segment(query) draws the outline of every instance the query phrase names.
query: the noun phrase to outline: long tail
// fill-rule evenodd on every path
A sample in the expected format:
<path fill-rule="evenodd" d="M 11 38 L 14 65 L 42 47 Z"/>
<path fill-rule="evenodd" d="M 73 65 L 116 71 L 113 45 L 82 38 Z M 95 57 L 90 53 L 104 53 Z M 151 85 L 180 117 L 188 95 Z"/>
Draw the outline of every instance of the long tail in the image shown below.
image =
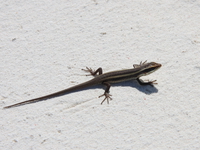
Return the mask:
<path fill-rule="evenodd" d="M 89 81 L 83 83 L 69 88 L 58 92 L 54 93 L 48 95 L 33 99 L 25 101 L 11 105 L 4 107 L 4 109 L 10 108 L 13 107 L 21 106 L 23 105 L 37 102 L 49 99 L 60 96 L 71 93 L 72 92 L 73 92 L 84 89 L 85 88 L 92 86 L 98 83 L 91 82 L 93 79 Z"/>

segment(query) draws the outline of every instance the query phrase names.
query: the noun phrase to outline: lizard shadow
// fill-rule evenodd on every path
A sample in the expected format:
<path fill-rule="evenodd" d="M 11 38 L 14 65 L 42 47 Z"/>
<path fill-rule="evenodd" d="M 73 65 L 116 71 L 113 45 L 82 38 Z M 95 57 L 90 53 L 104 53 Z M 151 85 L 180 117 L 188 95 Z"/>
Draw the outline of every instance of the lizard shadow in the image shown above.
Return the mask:
<path fill-rule="evenodd" d="M 96 86 L 88 87 L 87 89 L 87 87 L 83 89 L 78 90 L 72 90 L 75 89 L 76 87 L 77 86 L 72 87 L 72 89 L 71 91 L 69 90 L 70 88 L 59 92 L 48 95 L 41 97 L 29 100 L 28 100 L 18 103 L 8 106 L 7 106 L 3 108 L 8 108 L 15 107 L 31 103 L 33 103 L 37 102 L 42 101 L 56 97 L 62 96 L 68 94 L 78 92 L 84 90 L 100 88 L 100 85 L 94 85 Z M 111 86 L 115 86 L 128 87 L 133 87 L 142 92 L 149 95 L 149 94 L 156 93 L 158 92 L 157 88 L 156 88 L 152 85 L 148 85 L 146 86 L 142 85 L 138 85 L 140 84 L 136 82 L 138 81 L 127 81 L 123 82 L 114 84 L 111 84 Z M 64 93 L 67 91 L 69 91 L 68 93 Z M 105 85 L 104 88 L 105 90 Z M 102 89 L 102 86 L 101 87 Z"/>
<path fill-rule="evenodd" d="M 158 91 L 158 89 L 153 85 L 141 85 L 135 80 L 131 81 L 123 81 L 125 82 L 111 84 L 110 90 L 111 89 L 113 88 L 111 87 L 129 87 L 136 88 L 137 90 L 146 94 L 149 95 L 153 93 L 157 93 Z M 102 89 L 102 86 L 105 90 L 105 86 L 103 85 L 94 85 L 96 86 L 89 87 L 84 89 L 84 90 L 95 89 Z M 74 91 L 76 92 L 83 91 L 81 90 L 76 90 L 78 91 Z"/>
<path fill-rule="evenodd" d="M 153 93 L 157 93 L 158 91 L 158 89 L 153 85 L 141 85 L 135 80 L 131 81 L 126 81 L 119 84 L 119 83 L 113 85 L 115 86 L 130 87 L 138 89 L 137 90 L 146 94 L 149 95 Z"/>

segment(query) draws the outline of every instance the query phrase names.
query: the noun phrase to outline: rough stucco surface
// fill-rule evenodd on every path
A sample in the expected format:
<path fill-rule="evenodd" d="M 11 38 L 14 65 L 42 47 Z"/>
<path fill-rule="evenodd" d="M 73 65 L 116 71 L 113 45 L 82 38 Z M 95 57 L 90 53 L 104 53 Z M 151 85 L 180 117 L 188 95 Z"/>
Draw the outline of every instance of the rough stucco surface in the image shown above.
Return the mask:
<path fill-rule="evenodd" d="M 121 69 L 130 68 L 141 61 L 153 61 L 163 64 L 161 69 L 143 79 L 157 80 L 158 85 L 142 87 L 133 81 L 118 84 L 111 87 L 112 101 L 108 104 L 99 105 L 102 99 L 97 97 L 103 93 L 102 86 L 98 86 L 94 88 L 36 103 L 10 109 L 0 109 L 0 150 L 14 150 L 19 149 L 24 150 L 75 149 L 100 150 L 105 149 L 114 150 L 118 149 L 131 150 L 136 149 L 151 150 L 160 149 L 164 150 L 173 149 L 200 150 L 200 94 L 199 90 L 200 72 L 200 0 L 185 0 L 177 1 L 171 0 L 151 1 L 147 0 L 103 1 L 94 0 L 78 1 L 69 0 L 47 1 L 42 0 L 26 1 L 19 1 L 5 1 L 0 3 L 0 58 L 0 104 L 1 108 L 11 104 L 34 98 L 55 92 L 91 79 L 93 77 L 87 76 L 80 70 L 87 66 L 96 69 L 101 66 L 104 72 Z"/>

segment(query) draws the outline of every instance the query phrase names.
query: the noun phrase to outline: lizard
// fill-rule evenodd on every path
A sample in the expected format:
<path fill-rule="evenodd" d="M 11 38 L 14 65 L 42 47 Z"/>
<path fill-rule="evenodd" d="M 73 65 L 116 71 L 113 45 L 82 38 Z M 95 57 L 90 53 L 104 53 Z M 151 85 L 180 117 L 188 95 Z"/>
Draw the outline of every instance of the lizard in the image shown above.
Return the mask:
<path fill-rule="evenodd" d="M 82 69 L 82 70 L 90 73 L 94 78 L 90 80 L 85 82 L 68 88 L 61 91 L 56 92 L 48 95 L 37 98 L 36 98 L 11 105 L 4 107 L 5 108 L 9 108 L 37 102 L 49 99 L 67 94 L 74 92 L 78 90 L 82 90 L 85 88 L 96 85 L 101 84 L 105 85 L 106 87 L 104 94 L 99 96 L 100 97 L 105 96 L 105 97 L 101 103 L 102 105 L 103 103 L 106 99 L 108 104 L 110 99 L 111 100 L 112 100 L 111 96 L 112 96 L 109 92 L 111 85 L 111 84 L 126 81 L 133 80 L 137 80 L 140 85 L 150 85 L 157 84 L 156 81 L 157 80 L 145 82 L 140 79 L 141 76 L 145 76 L 154 72 L 162 66 L 162 65 L 158 63 L 152 62 L 147 63 L 147 61 L 144 62 L 140 62 L 140 64 L 134 64 L 132 69 L 128 69 L 113 71 L 105 73 L 104 74 L 102 68 L 99 68 L 95 71 L 94 71 L 90 68 L 86 67 L 86 69 Z"/>

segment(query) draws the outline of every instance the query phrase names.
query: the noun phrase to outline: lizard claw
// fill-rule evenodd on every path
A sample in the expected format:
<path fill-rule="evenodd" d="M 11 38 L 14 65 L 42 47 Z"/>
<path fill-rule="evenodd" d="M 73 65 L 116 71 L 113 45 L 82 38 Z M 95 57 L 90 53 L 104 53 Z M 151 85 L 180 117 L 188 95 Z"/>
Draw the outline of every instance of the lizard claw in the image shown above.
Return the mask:
<path fill-rule="evenodd" d="M 104 100 L 100 103 L 103 104 L 103 103 L 106 99 L 108 104 L 109 104 L 109 100 L 112 100 L 111 95 L 112 97 L 112 95 L 106 92 L 104 94 L 99 96 L 99 98 L 103 96 L 105 96 Z"/>
<path fill-rule="evenodd" d="M 86 67 L 86 69 L 82 69 L 83 71 L 91 73 L 89 75 L 85 75 L 87 76 L 94 75 L 94 71 L 90 68 Z"/>
<path fill-rule="evenodd" d="M 149 84 L 154 85 L 152 84 L 157 84 L 156 81 L 158 80 L 154 80 L 152 81 L 148 81 Z"/>

